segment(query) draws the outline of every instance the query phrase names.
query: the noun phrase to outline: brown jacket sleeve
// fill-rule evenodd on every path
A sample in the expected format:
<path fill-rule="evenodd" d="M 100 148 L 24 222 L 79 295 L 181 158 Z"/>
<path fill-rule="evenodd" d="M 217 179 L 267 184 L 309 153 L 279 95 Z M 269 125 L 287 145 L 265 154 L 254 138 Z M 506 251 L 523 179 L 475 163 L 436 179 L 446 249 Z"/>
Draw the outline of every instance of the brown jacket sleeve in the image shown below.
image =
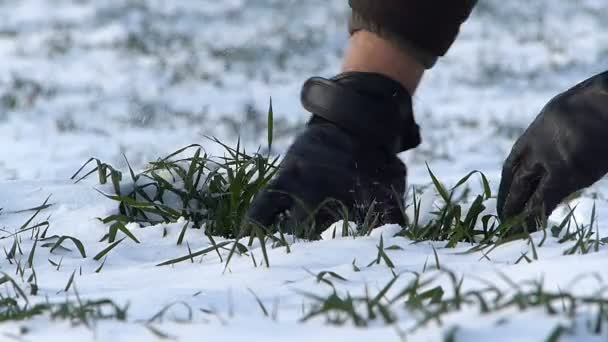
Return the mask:
<path fill-rule="evenodd" d="M 457 37 L 461 25 L 469 16 L 478 0 L 349 0 L 353 13 L 350 29 L 351 33 L 358 30 L 368 30 L 394 40 L 406 49 L 413 51 L 416 58 L 429 68 L 436 62 L 437 58 L 444 55 Z"/>

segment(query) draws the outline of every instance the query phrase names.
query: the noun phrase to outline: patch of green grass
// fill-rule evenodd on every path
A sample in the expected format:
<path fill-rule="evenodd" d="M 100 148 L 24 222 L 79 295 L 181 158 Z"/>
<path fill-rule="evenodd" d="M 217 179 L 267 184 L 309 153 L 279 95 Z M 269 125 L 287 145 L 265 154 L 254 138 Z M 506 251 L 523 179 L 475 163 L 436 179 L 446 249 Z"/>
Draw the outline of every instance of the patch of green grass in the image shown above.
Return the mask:
<path fill-rule="evenodd" d="M 421 201 L 417 197 L 416 191 L 413 191 L 413 202 L 414 216 L 408 219 L 408 223 L 402 233 L 400 234 L 416 242 L 427 241 L 447 241 L 447 248 L 453 248 L 460 242 L 487 244 L 492 242 L 498 235 L 504 235 L 513 227 L 515 223 L 501 224 L 495 215 L 482 215 L 486 208 L 484 202 L 493 197 L 490 186 L 485 174 L 478 172 L 472 172 L 463 178 L 453 187 L 449 190 L 439 181 L 432 171 L 428 168 L 432 183 L 442 202 L 441 207 L 431 213 L 432 219 L 425 225 L 420 225 L 421 209 Z M 467 208 L 465 200 L 469 191 L 462 189 L 475 174 L 479 174 L 484 190 L 483 194 L 477 195 Z M 456 198 L 460 190 L 463 194 L 460 198 Z M 478 223 L 482 223 L 480 229 Z"/>
<path fill-rule="evenodd" d="M 224 242 L 218 247 L 215 243 L 213 237 L 221 237 L 235 240 L 226 265 L 235 252 L 244 253 L 248 249 L 236 241 L 249 233 L 253 237 L 248 241 L 251 246 L 254 237 L 259 238 L 262 243 L 265 265 L 270 265 L 265 248 L 267 240 L 281 243 L 289 249 L 283 234 L 281 239 L 274 238 L 269 230 L 251 225 L 246 221 L 246 214 L 255 195 L 265 188 L 276 172 L 279 158 L 258 152 L 251 154 L 242 149 L 239 142 L 236 147 L 231 147 L 214 138 L 209 138 L 213 142 L 221 146 L 224 152 L 224 156 L 209 156 L 201 145 L 190 145 L 150 164 L 144 171 L 136 174 L 127 161 L 130 182 L 125 183 L 123 172 L 93 157 L 83 165 L 71 178 L 77 182 L 96 174 L 100 184 L 112 184 L 113 194 L 101 193 L 106 197 L 117 202 L 119 212 L 99 220 L 108 226 L 108 233 L 101 239 L 110 245 L 95 255 L 94 260 L 100 260 L 122 241 L 117 235 L 121 234 L 139 244 L 139 242 L 126 225 L 137 222 L 141 227 L 157 225 L 163 223 L 175 223 L 182 218 L 186 220 L 178 240 L 178 245 L 182 244 L 187 228 L 202 229 L 214 246 L 194 253 L 190 249 L 187 256 L 167 261 L 159 265 L 169 265 L 188 260 L 194 261 L 194 257 L 218 250 L 229 243 Z M 272 148 L 274 114 L 271 102 L 268 114 L 268 150 Z"/>
<path fill-rule="evenodd" d="M 489 259 L 489 254 L 500 246 L 519 240 L 527 240 L 531 250 L 531 259 L 527 254 L 523 254 L 519 261 L 524 260 L 531 262 L 538 259 L 537 247 L 542 247 L 546 241 L 549 233 L 562 244 L 574 242 L 573 246 L 564 251 L 564 255 L 579 254 L 587 254 L 599 251 L 602 246 L 608 245 L 608 238 L 600 238 L 595 207 L 593 209 L 589 225 L 579 224 L 574 217 L 574 207 L 560 224 L 549 227 L 548 222 L 536 222 L 536 227 L 526 227 L 523 216 L 515 217 L 502 222 L 496 215 L 484 214 L 486 201 L 492 198 L 491 186 L 483 173 L 476 171 L 469 173 L 448 190 L 429 167 L 428 171 L 434 188 L 439 196 L 440 203 L 431 214 L 430 220 L 424 225 L 420 224 L 421 210 L 421 199 L 417 198 L 417 191 L 413 191 L 412 207 L 414 212 L 413 217 L 408 217 L 407 223 L 400 235 L 408 238 L 417 243 L 427 241 L 446 241 L 446 248 L 454 248 L 460 243 L 468 243 L 473 245 L 468 252 L 482 252 L 485 259 Z M 477 173 L 480 178 L 483 190 L 482 194 L 474 195 L 472 201 L 466 200 L 472 196 L 467 185 Z M 538 245 L 534 244 L 530 231 L 540 231 L 544 236 Z"/>
<path fill-rule="evenodd" d="M 111 225 L 107 237 L 109 244 L 114 242 L 119 231 L 135 240 L 126 227 L 127 223 L 136 222 L 143 226 L 177 222 L 178 218 L 184 218 L 196 228 L 204 228 L 206 235 L 234 238 L 240 235 L 245 223 L 245 215 L 254 196 L 265 187 L 276 171 L 278 159 L 257 153 L 250 155 L 239 147 L 233 148 L 214 140 L 224 148 L 225 156 L 219 157 L 209 157 L 200 145 L 192 145 L 179 150 L 166 157 L 151 163 L 147 169 L 138 174 L 128 168 L 132 183 L 128 186 L 122 183 L 123 174 L 111 166 L 93 158 L 72 177 L 78 181 L 96 172 L 101 184 L 112 183 L 116 194 L 103 194 L 108 198 L 118 202 L 118 213 L 102 219 L 103 223 Z M 97 165 L 84 175 L 79 177 L 86 166 L 93 161 Z"/>
<path fill-rule="evenodd" d="M 19 301 L 13 298 L 2 298 L 0 301 L 0 322 L 29 320 L 37 316 L 47 315 L 53 320 L 67 320 L 76 325 L 83 324 L 89 328 L 93 322 L 101 320 L 112 320 L 125 321 L 127 317 L 127 308 L 118 306 L 112 301 L 107 299 L 92 301 L 80 302 L 82 301 L 72 302 L 67 301 L 59 304 L 38 304 L 31 306 L 19 304 Z"/>
<path fill-rule="evenodd" d="M 555 226 L 550 230 L 555 238 L 560 238 L 559 243 L 564 244 L 569 242 L 574 244 L 573 246 L 564 251 L 564 255 L 582 254 L 583 255 L 595 252 L 599 252 L 601 246 L 608 245 L 608 237 L 602 239 L 599 234 L 599 228 L 597 226 L 596 208 L 594 204 L 589 225 L 581 224 L 574 218 L 573 213 L 575 208 L 571 209 L 569 214 L 559 226 Z"/>
<path fill-rule="evenodd" d="M 533 310 L 543 310 L 547 315 L 563 317 L 572 323 L 567 329 L 560 325 L 559 336 L 576 332 L 577 323 L 585 314 L 586 322 L 578 327 L 585 327 L 587 334 L 602 335 L 608 333 L 608 298 L 605 293 L 605 288 L 594 295 L 585 296 L 577 295 L 571 292 L 547 290 L 543 281 L 516 282 L 501 274 L 502 279 L 508 284 L 509 288 L 505 289 L 484 280 L 486 286 L 477 290 L 462 290 L 463 279 L 448 271 L 442 271 L 451 280 L 449 289 L 433 285 L 435 279 L 423 280 L 417 275 L 405 288 L 398 290 L 394 287 L 399 277 L 393 279 L 377 293 L 372 295 L 366 290 L 363 296 L 353 296 L 348 293 L 342 294 L 335 291 L 327 296 L 322 296 L 306 293 L 302 294 L 313 303 L 302 319 L 303 322 L 320 318 L 333 325 L 353 325 L 359 327 L 367 327 L 372 324 L 394 325 L 404 313 L 414 321 L 407 333 L 413 333 L 431 323 L 435 323 L 442 327 L 446 317 L 467 310 L 475 309 L 482 315 L 508 313 L 514 310 L 521 312 Z M 551 336 L 555 335 L 557 331 L 552 331 Z M 389 297 L 389 293 L 396 293 Z"/>
<path fill-rule="evenodd" d="M 69 301 L 67 300 L 63 303 L 44 303 L 31 305 L 28 297 L 24 291 L 14 279 L 5 273 L 0 279 L 0 285 L 7 284 L 13 289 L 14 295 L 10 296 L 0 296 L 0 322 L 29 320 L 37 316 L 47 315 L 53 320 L 67 320 L 76 325 L 83 324 L 88 327 L 95 322 L 101 320 L 117 320 L 122 321 L 126 320 L 128 307 L 120 307 L 112 301 L 108 299 L 97 300 L 93 301 L 82 301 L 76 291 L 76 301 Z M 72 284 L 73 274 L 68 285 Z"/>

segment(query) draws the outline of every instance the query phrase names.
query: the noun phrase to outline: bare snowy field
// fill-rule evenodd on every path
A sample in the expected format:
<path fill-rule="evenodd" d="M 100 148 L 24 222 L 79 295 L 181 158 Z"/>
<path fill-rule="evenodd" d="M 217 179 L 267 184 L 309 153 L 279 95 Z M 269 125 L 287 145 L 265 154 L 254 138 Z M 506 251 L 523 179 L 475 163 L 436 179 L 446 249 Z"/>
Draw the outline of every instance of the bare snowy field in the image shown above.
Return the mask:
<path fill-rule="evenodd" d="M 98 184 L 94 176 L 76 184 L 68 178 L 92 156 L 126 171 L 122 186 L 131 186 L 123 153 L 136 171 L 182 147 L 198 142 L 211 154 L 222 154 L 222 148 L 203 136 L 215 136 L 231 145 L 239 135 L 248 152 L 266 144 L 266 112 L 272 95 L 275 115 L 275 153 L 281 154 L 308 116 L 298 105 L 299 86 L 310 75 L 335 75 L 347 38 L 345 31 L 347 8 L 346 1 L 238 0 L 149 0 L 0 0 L 0 238 L 1 254 L 0 341 L 153 341 L 157 340 L 350 341 L 478 341 L 605 341 L 608 334 L 608 184 L 604 180 L 569 203 L 575 209 L 570 231 L 535 233 L 528 239 L 470 252 L 478 244 L 462 242 L 448 248 L 446 240 L 415 242 L 397 226 L 381 227 L 367 236 L 335 238 L 329 229 L 318 242 L 285 237 L 288 246 L 257 241 L 227 262 L 232 240 L 218 237 L 212 239 L 183 221 L 142 227 L 132 222 L 116 234 L 118 245 L 103 238 L 112 226 L 98 220 L 118 213 L 118 205 L 95 190 L 112 195 L 114 187 Z M 421 201 L 422 224 L 437 218 L 431 214 L 443 205 L 431 187 L 425 161 L 448 188 L 474 169 L 486 173 L 493 191 L 498 187 L 501 164 L 514 141 L 549 99 L 578 82 L 608 69 L 608 4 L 605 0 L 481 2 L 449 55 L 427 75 L 416 97 L 417 118 L 423 129 L 423 146 L 403 156 L 410 170 L 410 184 L 426 189 Z M 463 205 L 465 212 L 483 188 L 475 175 Z M 209 251 L 166 267 L 157 264 L 204 250 Z M 559 224 L 569 211 L 565 205 L 552 216 L 550 225 Z M 26 315 L 27 309 L 46 303 L 54 304 L 39 315 Z M 484 198 L 487 215 L 494 211 L 493 199 Z M 110 301 L 89 307 L 82 303 L 101 299 Z"/>

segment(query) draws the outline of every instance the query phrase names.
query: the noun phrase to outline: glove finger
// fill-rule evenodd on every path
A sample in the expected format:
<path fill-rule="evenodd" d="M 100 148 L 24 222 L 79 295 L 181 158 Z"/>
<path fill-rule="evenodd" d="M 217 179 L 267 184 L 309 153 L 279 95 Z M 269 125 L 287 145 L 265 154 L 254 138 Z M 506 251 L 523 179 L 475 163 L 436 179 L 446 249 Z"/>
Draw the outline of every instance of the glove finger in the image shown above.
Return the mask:
<path fill-rule="evenodd" d="M 503 222 L 522 213 L 531 196 L 533 195 L 544 174 L 544 169 L 539 165 L 533 166 L 529 166 L 524 163 L 514 171 L 512 179 L 508 180 L 505 184 L 501 184 L 501 196 L 503 196 L 498 208 L 499 216 Z"/>
<path fill-rule="evenodd" d="M 553 175 L 547 175 L 542 179 L 533 195 L 530 198 L 525 207 L 525 221 L 528 227 L 532 227 L 536 228 L 538 223 L 546 221 L 546 220 L 562 201 L 577 190 L 568 180 L 568 177 L 561 177 Z"/>
<path fill-rule="evenodd" d="M 513 175 L 511 171 L 503 169 L 501 180 L 497 197 L 497 202 L 496 206 L 497 212 L 499 218 L 504 221 L 505 216 L 504 213 L 504 208 L 505 204 L 513 179 Z"/>
<path fill-rule="evenodd" d="M 504 217 L 503 209 L 513 181 L 513 177 L 517 169 L 519 157 L 516 157 L 515 153 L 511 152 L 510 156 L 508 158 L 505 162 L 503 166 L 501 178 L 497 199 L 497 211 L 498 215 L 502 220 Z"/>
<path fill-rule="evenodd" d="M 305 238 L 314 239 L 315 235 L 318 234 L 324 230 L 331 224 L 339 220 L 339 216 L 330 214 L 326 207 L 311 208 L 311 201 L 309 201 L 298 199 L 291 209 L 287 220 L 281 224 L 282 227 L 293 234 L 305 237 Z"/>
<path fill-rule="evenodd" d="M 291 210 L 294 204 L 294 200 L 290 194 L 294 192 L 284 185 L 284 178 L 282 177 L 272 184 L 255 198 L 248 212 L 247 216 L 248 220 L 265 227 L 269 227 L 276 223 L 278 216 L 282 213 Z"/>

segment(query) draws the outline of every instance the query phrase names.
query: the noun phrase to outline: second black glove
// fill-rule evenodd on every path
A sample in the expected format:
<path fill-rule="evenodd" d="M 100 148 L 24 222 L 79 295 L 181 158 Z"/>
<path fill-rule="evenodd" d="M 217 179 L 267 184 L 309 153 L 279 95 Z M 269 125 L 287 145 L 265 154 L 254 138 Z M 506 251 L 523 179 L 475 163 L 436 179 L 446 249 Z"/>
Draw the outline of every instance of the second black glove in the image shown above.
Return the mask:
<path fill-rule="evenodd" d="M 535 231 L 539 221 L 543 221 L 569 195 L 596 182 L 608 172 L 608 71 L 589 79 L 551 100 L 515 145 L 504 165 L 498 199 L 498 215 L 505 220 L 517 215 L 523 215 L 528 231 Z"/>

